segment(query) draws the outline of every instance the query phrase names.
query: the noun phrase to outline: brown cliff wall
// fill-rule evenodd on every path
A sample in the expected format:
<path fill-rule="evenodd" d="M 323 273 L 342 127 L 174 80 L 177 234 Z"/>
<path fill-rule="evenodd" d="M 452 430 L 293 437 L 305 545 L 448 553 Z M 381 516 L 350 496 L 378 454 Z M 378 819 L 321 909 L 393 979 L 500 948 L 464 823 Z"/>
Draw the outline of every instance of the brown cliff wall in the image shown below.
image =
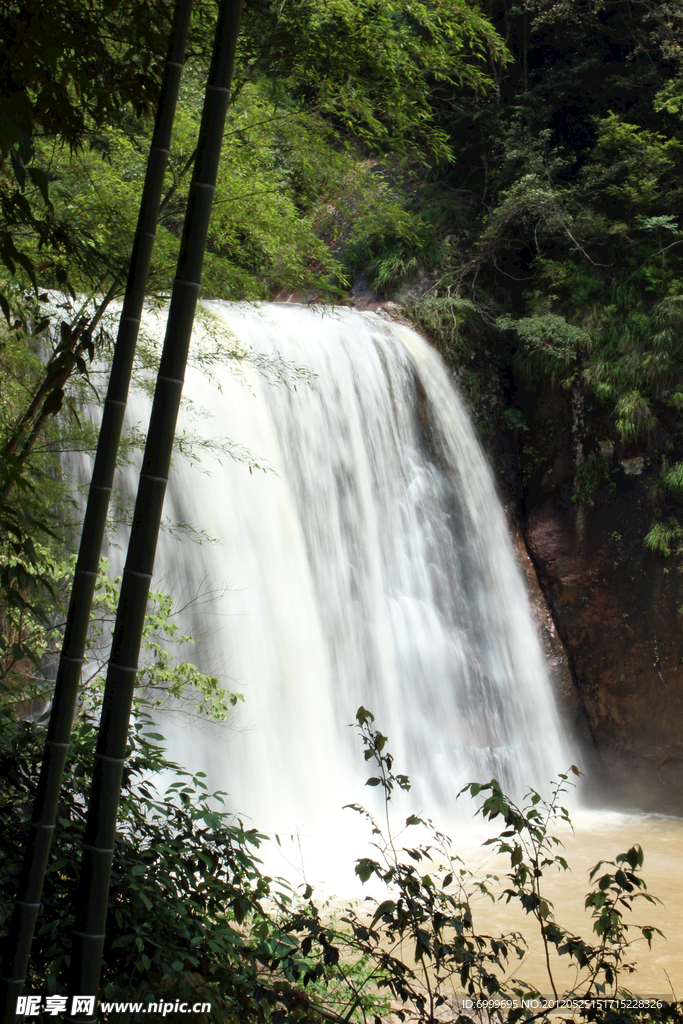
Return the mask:
<path fill-rule="evenodd" d="M 597 493 L 592 507 L 579 508 L 571 502 L 568 485 L 538 504 L 529 515 L 526 533 L 527 544 L 569 660 L 577 688 L 578 701 L 586 714 L 575 719 L 587 749 L 589 782 L 596 800 L 669 813 L 683 813 L 683 636 L 679 611 L 683 603 L 683 573 L 674 559 L 665 560 L 647 550 L 642 542 L 652 520 L 652 507 L 647 497 L 648 481 L 644 476 L 628 476 L 622 472 L 617 479 L 617 495 L 609 495 L 607 487 Z"/>

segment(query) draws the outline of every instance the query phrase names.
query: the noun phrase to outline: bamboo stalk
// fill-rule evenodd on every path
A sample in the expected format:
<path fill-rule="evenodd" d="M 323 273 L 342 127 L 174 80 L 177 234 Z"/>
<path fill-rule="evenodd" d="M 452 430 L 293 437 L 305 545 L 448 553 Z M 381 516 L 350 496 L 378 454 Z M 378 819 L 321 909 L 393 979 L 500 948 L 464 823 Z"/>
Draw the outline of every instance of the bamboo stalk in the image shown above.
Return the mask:
<path fill-rule="evenodd" d="M 76 916 L 72 957 L 71 994 L 97 996 L 99 988 L 110 878 L 118 808 L 139 654 L 174 438 L 197 300 L 219 159 L 243 0 L 221 0 L 210 72 L 206 90 L 195 163 L 143 461 L 141 471 L 108 668 L 83 848 L 83 858 L 75 908 Z M 67 1016 L 67 1021 L 94 1021 L 94 1014 Z"/>
<path fill-rule="evenodd" d="M 67 756 L 110 496 L 151 260 L 192 11 L 193 0 L 176 0 L 167 60 L 164 67 L 160 99 L 149 156 L 127 282 L 80 543 L 43 760 L 19 885 L 0 978 L 0 1008 L 3 1020 L 14 1019 L 17 997 L 21 994 L 25 980 L 34 930 L 39 910 L 46 867 L 54 831 L 62 779 Z"/>

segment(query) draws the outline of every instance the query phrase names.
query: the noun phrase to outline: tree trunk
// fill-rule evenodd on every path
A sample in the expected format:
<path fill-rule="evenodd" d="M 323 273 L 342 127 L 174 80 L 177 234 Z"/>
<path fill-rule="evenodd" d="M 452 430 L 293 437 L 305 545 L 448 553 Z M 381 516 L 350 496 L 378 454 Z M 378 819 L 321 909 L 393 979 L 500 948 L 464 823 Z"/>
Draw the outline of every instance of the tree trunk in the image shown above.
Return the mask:
<path fill-rule="evenodd" d="M 176 0 L 169 48 L 147 168 L 136 235 L 134 240 L 127 284 L 101 426 L 70 601 L 42 767 L 19 885 L 0 980 L 0 1007 L 4 1008 L 3 1020 L 14 1018 L 17 997 L 21 994 L 26 975 L 32 939 L 40 905 L 44 877 L 56 819 L 63 772 L 66 761 L 107 514 L 154 241 L 189 28 L 193 0 Z"/>
<path fill-rule="evenodd" d="M 230 96 L 229 91 L 243 0 L 221 0 L 210 74 L 207 85 L 195 163 L 146 444 L 122 584 L 107 675 L 84 842 L 83 859 L 75 909 L 76 915 L 72 956 L 71 994 L 94 996 L 98 995 L 117 814 L 141 640 L 177 419 L 197 299 L 225 121 Z M 91 1021 L 95 1015 L 73 1014 L 66 1021 Z"/>

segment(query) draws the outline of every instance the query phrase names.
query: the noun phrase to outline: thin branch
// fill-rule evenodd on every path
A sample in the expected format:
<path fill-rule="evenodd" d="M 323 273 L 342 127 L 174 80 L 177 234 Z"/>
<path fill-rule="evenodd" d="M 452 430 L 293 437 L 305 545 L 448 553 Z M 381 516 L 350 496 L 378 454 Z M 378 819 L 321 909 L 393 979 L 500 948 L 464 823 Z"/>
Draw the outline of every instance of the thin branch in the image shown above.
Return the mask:
<path fill-rule="evenodd" d="M 182 179 L 191 167 L 196 157 L 197 149 L 195 148 L 183 167 L 173 184 L 169 189 L 166 195 L 160 203 L 158 215 L 160 217 L 169 204 L 176 192 Z"/>
<path fill-rule="evenodd" d="M 651 259 L 663 254 L 667 251 L 675 246 L 683 243 L 683 239 L 679 239 L 666 246 L 661 248 L 657 251 L 648 255 L 641 265 L 638 267 L 638 271 Z"/>

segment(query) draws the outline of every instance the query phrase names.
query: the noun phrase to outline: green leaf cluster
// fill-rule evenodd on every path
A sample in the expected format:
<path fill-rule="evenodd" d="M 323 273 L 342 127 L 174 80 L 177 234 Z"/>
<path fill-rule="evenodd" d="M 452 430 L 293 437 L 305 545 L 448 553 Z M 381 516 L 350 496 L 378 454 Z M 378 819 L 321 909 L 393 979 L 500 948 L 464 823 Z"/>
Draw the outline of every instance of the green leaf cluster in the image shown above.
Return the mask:
<path fill-rule="evenodd" d="M 585 492 L 586 479 L 571 480 L 599 452 L 610 450 L 608 474 L 599 476 L 581 502 L 600 492 L 607 499 L 628 485 L 619 463 L 645 456 L 649 466 L 683 459 L 680 381 L 683 370 L 680 314 L 683 243 L 683 126 L 680 101 L 683 70 L 683 19 L 677 4 L 640 3 L 626 8 L 614 0 L 586 3 L 527 0 L 513 6 L 496 1 L 481 7 L 508 47 L 509 60 L 490 63 L 496 91 L 488 97 L 465 92 L 449 103 L 438 91 L 433 95 L 434 116 L 451 141 L 453 161 L 433 161 L 410 212 L 431 226 L 431 252 L 418 257 L 430 285 L 423 297 L 413 294 L 406 308 L 411 318 L 430 333 L 452 361 L 500 463 L 516 460 L 527 509 L 557 486 Z M 461 322 L 453 342 L 453 300 L 472 303 L 480 317 L 476 333 Z M 533 446 L 510 436 L 510 408 L 540 438 Z M 429 209 L 438 196 L 450 217 L 430 220 Z M 680 517 L 675 489 L 667 490 L 668 512 Z"/>
<path fill-rule="evenodd" d="M 321 997 L 315 993 L 329 977 L 334 992 L 341 979 L 333 929 L 322 924 L 315 909 L 303 905 L 288 886 L 264 873 L 257 853 L 266 837 L 223 809 L 224 794 L 208 792 L 201 772 L 194 776 L 167 759 L 143 707 L 139 706 L 124 777 L 118 821 L 101 995 L 102 999 L 150 1002 L 181 1000 L 210 1002 L 210 1017 L 231 1024 L 265 1020 L 301 1021 L 300 1009 L 314 1007 Z M 70 958 L 63 937 L 72 919 L 87 795 L 97 733 L 88 715 L 79 717 L 74 733 L 58 813 L 57 835 L 48 866 L 28 985 L 34 991 L 65 992 Z M 26 827 L 36 786 L 44 736 L 42 723 L 17 722 L 3 710 L 0 720 L 0 760 L 7 780 L 0 801 L 3 842 L 0 852 L 0 928 L 8 921 L 22 854 Z M 361 1013 L 378 1004 L 370 994 L 355 999 Z M 174 779 L 163 794 L 157 789 L 160 775 Z M 352 983 L 364 974 L 351 967 L 348 973 Z"/>
<path fill-rule="evenodd" d="M 362 706 L 355 716 L 367 759 L 374 761 L 379 773 L 366 784 L 382 784 L 386 822 L 382 825 L 366 808 L 350 805 L 370 822 L 377 857 L 363 857 L 356 862 L 356 874 L 364 883 L 376 878 L 384 893 L 380 901 L 367 897 L 365 915 L 355 910 L 344 915 L 358 949 L 386 972 L 377 983 L 391 992 L 399 1021 L 434 1022 L 447 1012 L 449 991 L 462 991 L 494 1019 L 512 1024 L 521 1020 L 552 1021 L 558 1000 L 566 1000 L 565 1021 L 608 1021 L 618 1024 L 639 1020 L 680 1021 L 680 1005 L 662 1002 L 646 1007 L 600 1003 L 599 999 L 630 998 L 624 979 L 634 971 L 632 932 L 649 944 L 660 931 L 649 924 L 633 925 L 629 916 L 636 903 L 657 903 L 639 873 L 645 860 L 642 849 L 636 845 L 609 862 L 601 861 L 590 871 L 585 907 L 590 912 L 593 938 L 585 938 L 562 927 L 555 918 L 553 905 L 543 891 L 548 872 L 569 870 L 556 829 L 558 824 L 571 827 L 569 812 L 561 803 L 569 783 L 569 773 L 559 775 L 547 799 L 532 788 L 519 805 L 504 792 L 497 780 L 468 784 L 461 792 L 481 801 L 478 813 L 488 821 L 504 823 L 501 832 L 484 843 L 509 859 L 510 870 L 503 881 L 493 874 L 475 878 L 452 852 L 450 840 L 428 821 L 412 813 L 398 832 L 388 812 L 393 786 L 409 789 L 406 777 L 394 774 L 386 738 L 374 727 L 374 716 Z M 544 949 L 548 982 L 555 1004 L 545 1007 L 538 990 L 520 976 L 529 938 L 517 933 L 498 937 L 481 934 L 476 927 L 477 900 L 483 898 L 518 902 L 535 925 Z M 569 989 L 561 991 L 555 979 L 559 957 L 568 959 L 575 969 Z M 416 826 L 424 839 L 406 844 L 406 832 Z M 411 963 L 407 965 L 404 947 L 411 948 Z M 577 777 L 580 771 L 573 765 L 570 770 Z"/>

